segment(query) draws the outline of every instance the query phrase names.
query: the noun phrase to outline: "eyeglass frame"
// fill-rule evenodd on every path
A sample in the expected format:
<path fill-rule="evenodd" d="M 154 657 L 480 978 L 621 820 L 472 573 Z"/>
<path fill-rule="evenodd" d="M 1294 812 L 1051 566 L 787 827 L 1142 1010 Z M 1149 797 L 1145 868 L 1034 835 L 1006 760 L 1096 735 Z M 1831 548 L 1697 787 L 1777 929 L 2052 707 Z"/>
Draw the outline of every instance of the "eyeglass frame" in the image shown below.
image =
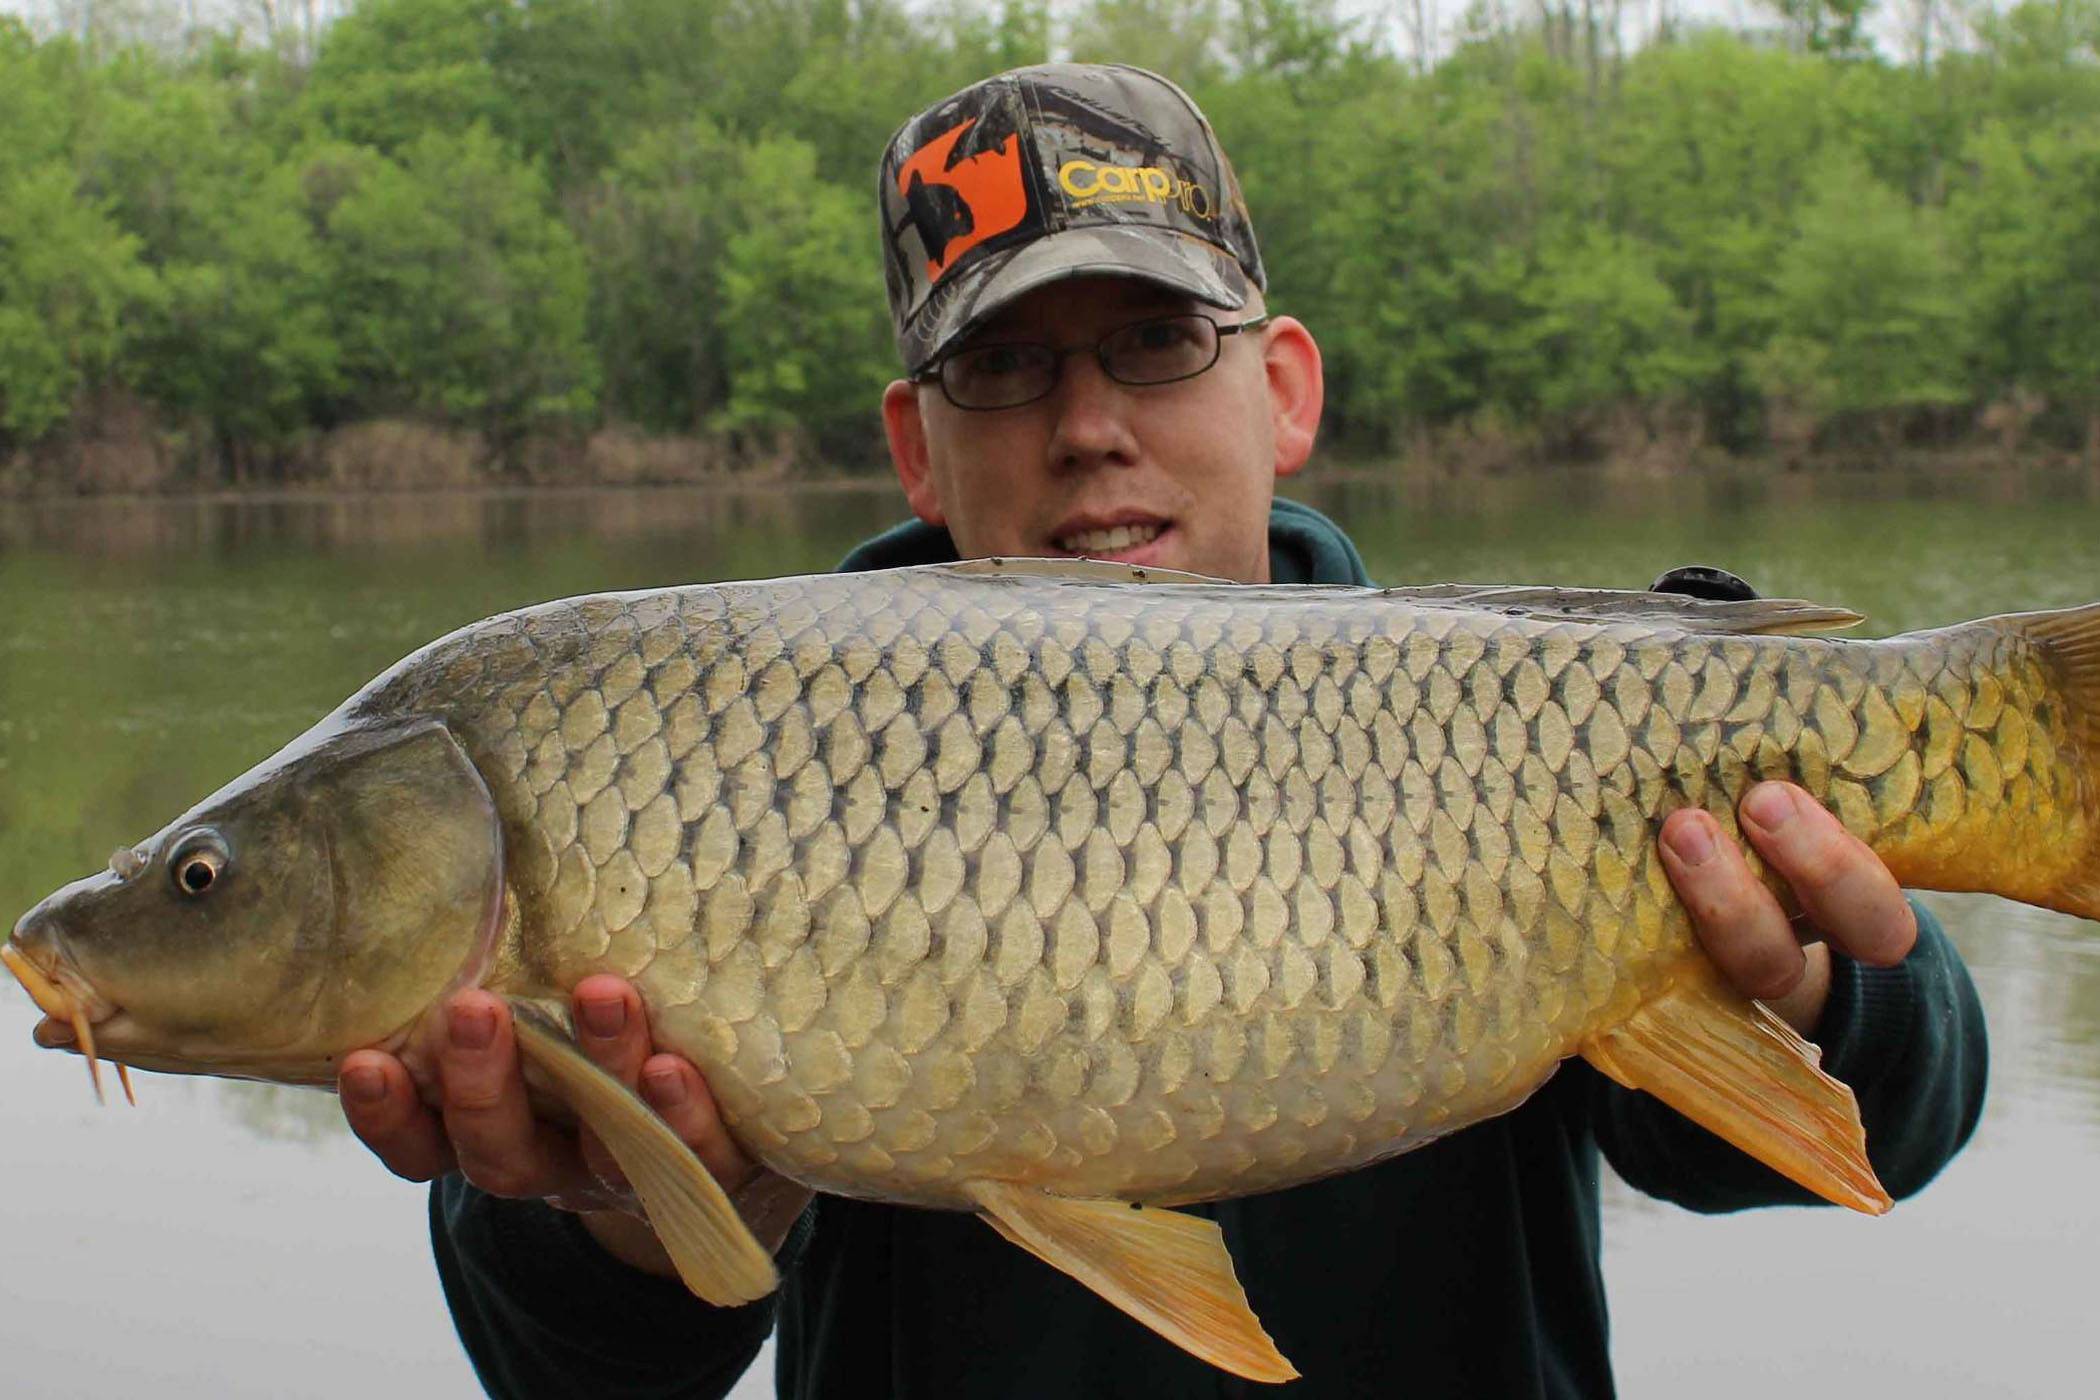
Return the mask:
<path fill-rule="evenodd" d="M 910 377 L 913 382 L 938 384 L 945 399 L 960 412 L 995 412 L 1036 404 L 1054 393 L 1062 379 L 1064 361 L 1071 356 L 1091 349 L 1104 375 L 1113 382 L 1128 387 L 1152 387 L 1183 382 L 1208 372 L 1222 359 L 1225 337 L 1259 329 L 1275 318 L 1273 311 L 1229 326 L 1202 312 L 1178 312 L 1142 318 L 1114 327 L 1092 342 L 1060 347 L 1041 341 L 1018 340 L 957 347 Z M 1210 323 L 1216 335 L 1211 359 L 1201 367 L 1165 380 L 1130 381 L 1118 377 L 1108 365 L 1104 350 L 1108 340 L 1140 327 L 1192 318 Z M 1054 372 L 1043 392 L 1030 398 L 999 405 L 968 405 L 957 401 L 942 373 L 948 363 L 962 354 L 998 348 L 1042 348 L 1052 353 Z"/>

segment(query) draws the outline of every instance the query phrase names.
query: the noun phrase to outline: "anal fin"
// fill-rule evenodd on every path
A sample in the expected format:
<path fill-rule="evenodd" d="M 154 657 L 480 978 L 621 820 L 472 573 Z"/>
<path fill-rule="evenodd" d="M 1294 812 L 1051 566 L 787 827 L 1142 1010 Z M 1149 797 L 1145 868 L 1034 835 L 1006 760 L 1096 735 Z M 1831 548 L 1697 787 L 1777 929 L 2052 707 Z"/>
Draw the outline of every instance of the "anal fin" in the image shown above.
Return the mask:
<path fill-rule="evenodd" d="M 772 1259 L 742 1219 L 724 1191 L 693 1152 L 639 1097 L 585 1056 L 551 1016 L 526 1002 L 511 1002 L 520 1052 L 551 1080 L 578 1117 L 596 1132 L 629 1180 L 685 1284 L 696 1295 L 719 1306 L 736 1306 L 764 1297 L 779 1285 Z"/>
<path fill-rule="evenodd" d="M 1580 1046 L 1583 1057 L 1617 1082 L 1649 1093 L 1787 1177 L 1828 1200 L 1868 1214 L 1883 1214 L 1893 1203 L 1866 1157 L 1864 1132 L 1852 1090 L 1819 1068 L 1820 1052 L 1768 1009 L 1730 989 L 1703 959 L 1672 988 Z"/>
<path fill-rule="evenodd" d="M 1283 1383 L 1300 1375 L 1280 1353 L 1251 1310 L 1216 1223 L 1200 1217 L 1113 1200 L 1065 1198 L 1009 1183 L 979 1180 L 964 1187 L 997 1233 L 1073 1278 L 1191 1354 L 1244 1378 Z"/>

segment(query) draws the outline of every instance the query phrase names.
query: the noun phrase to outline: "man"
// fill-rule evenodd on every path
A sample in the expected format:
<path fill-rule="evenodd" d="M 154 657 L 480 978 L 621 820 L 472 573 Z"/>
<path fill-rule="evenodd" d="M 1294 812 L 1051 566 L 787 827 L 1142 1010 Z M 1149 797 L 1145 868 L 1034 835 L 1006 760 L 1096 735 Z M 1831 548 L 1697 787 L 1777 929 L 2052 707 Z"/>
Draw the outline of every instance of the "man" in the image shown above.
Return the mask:
<path fill-rule="evenodd" d="M 906 374 L 883 395 L 892 460 L 916 519 L 854 551 L 849 570 L 995 554 L 1107 556 L 1249 581 L 1366 582 L 1356 550 L 1323 516 L 1273 499 L 1274 482 L 1306 464 L 1322 409 L 1320 355 L 1305 326 L 1265 309 L 1263 269 L 1234 179 L 1206 124 L 1178 88 L 1134 69 L 1049 66 L 987 79 L 909 122 L 889 147 L 880 181 L 890 298 Z M 783 1264 L 782 1293 L 740 1310 L 715 1310 L 686 1295 L 601 1150 L 529 1115 L 502 1003 L 471 991 L 450 1001 L 434 1105 L 424 1106 L 397 1060 L 368 1051 L 345 1061 L 340 1088 L 354 1128 L 398 1174 L 432 1180 L 438 1263 L 469 1355 L 497 1395 L 702 1396 L 726 1390 L 778 1320 L 781 1393 L 796 1396 L 1220 1395 L 1252 1388 L 1185 1355 L 966 1216 L 810 1197 L 758 1168 L 723 1131 L 702 1078 L 683 1058 L 651 1052 L 641 1005 L 624 982 L 596 976 L 575 991 L 579 1037 L 595 1059 L 640 1089 L 724 1183 Z M 1574 1062 L 1519 1110 L 1370 1169 L 1262 1197 L 1196 1208 L 1220 1221 L 1257 1315 L 1305 1373 L 1299 1395 L 1598 1396 L 1611 1390 L 1598 1251 L 1598 1152 L 1638 1187 L 1705 1211 L 1805 1200 L 1804 1193 L 1670 1111 Z M 1981 1013 L 1956 955 L 1867 849 L 1796 788 L 1768 783 L 1744 798 L 1740 823 L 1760 855 L 1789 882 L 1818 939 L 1804 948 L 1795 926 L 1707 813 L 1679 812 L 1663 827 L 1663 862 L 1721 971 L 1826 1046 L 1830 1068 L 1856 1088 L 1879 1175 L 1897 1196 L 1919 1189 L 1967 1138 L 1979 1111 L 1985 1065 Z"/>

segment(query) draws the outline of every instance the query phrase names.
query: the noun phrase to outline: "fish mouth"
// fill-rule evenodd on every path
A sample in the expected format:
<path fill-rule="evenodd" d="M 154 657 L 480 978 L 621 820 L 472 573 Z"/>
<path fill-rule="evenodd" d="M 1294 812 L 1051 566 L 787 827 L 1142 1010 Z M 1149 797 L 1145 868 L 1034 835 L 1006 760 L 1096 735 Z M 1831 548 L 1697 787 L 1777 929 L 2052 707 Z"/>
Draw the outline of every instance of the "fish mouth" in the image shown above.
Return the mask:
<path fill-rule="evenodd" d="M 0 947 L 0 963 L 16 978 L 47 1018 L 35 1030 L 36 1044 L 48 1048 L 73 1048 L 86 1059 L 97 1100 L 106 1103 L 94 1028 L 116 1016 L 119 1010 L 98 994 L 65 959 L 61 950 L 47 940 L 25 946 L 18 929 L 14 940 Z M 136 1106 L 136 1096 L 126 1065 L 116 1061 L 117 1074 L 128 1102 Z"/>

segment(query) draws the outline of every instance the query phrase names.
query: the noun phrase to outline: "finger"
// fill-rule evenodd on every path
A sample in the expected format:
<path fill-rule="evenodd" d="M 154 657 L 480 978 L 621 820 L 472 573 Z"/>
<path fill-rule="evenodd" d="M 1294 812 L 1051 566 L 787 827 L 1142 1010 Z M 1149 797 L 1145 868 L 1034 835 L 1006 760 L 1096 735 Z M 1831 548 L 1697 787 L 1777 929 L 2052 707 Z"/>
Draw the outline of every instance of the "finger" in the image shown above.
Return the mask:
<path fill-rule="evenodd" d="M 588 977 L 575 988 L 571 1001 L 580 1045 L 594 1062 L 632 1088 L 636 1085 L 641 1068 L 650 1051 L 650 1037 L 645 1010 L 632 984 L 608 974 Z"/>
<path fill-rule="evenodd" d="M 502 1001 L 484 992 L 469 989 L 458 994 L 447 1005 L 446 1035 L 438 1056 L 444 1124 L 463 1172 L 481 1189 L 503 1197 L 549 1197 L 580 1188 L 581 1164 L 568 1137 L 534 1119 L 525 1093 L 511 1020 Z"/>
<path fill-rule="evenodd" d="M 1685 809 L 1671 814 L 1663 825 L 1660 849 L 1665 871 L 1690 914 L 1697 937 L 1724 977 L 1746 995 L 1766 1000 L 1782 997 L 1795 987 L 1804 973 L 1804 957 L 1787 917 L 1770 891 L 1753 875 L 1738 845 L 1726 836 L 1712 815 L 1700 809 Z"/>
<path fill-rule="evenodd" d="M 652 1056 L 641 1069 L 642 1095 L 702 1160 L 726 1191 L 735 1192 L 753 1175 L 757 1166 L 730 1137 L 711 1092 L 697 1069 L 688 1061 L 671 1053 Z"/>
<path fill-rule="evenodd" d="M 1898 883 L 1878 856 L 1803 790 L 1791 784 L 1772 782 L 1754 787 L 1741 803 L 1740 815 L 1745 833 L 1773 870 L 1788 881 L 1813 924 L 1834 947 L 1861 962 L 1885 966 L 1900 962 L 1916 943 L 1916 918 Z"/>
<path fill-rule="evenodd" d="M 337 1088 L 345 1117 L 356 1136 L 396 1175 L 411 1181 L 429 1181 L 453 1169 L 456 1163 L 437 1116 L 422 1103 L 412 1079 L 399 1059 L 379 1051 L 361 1050 L 347 1056 L 340 1067 Z"/>

